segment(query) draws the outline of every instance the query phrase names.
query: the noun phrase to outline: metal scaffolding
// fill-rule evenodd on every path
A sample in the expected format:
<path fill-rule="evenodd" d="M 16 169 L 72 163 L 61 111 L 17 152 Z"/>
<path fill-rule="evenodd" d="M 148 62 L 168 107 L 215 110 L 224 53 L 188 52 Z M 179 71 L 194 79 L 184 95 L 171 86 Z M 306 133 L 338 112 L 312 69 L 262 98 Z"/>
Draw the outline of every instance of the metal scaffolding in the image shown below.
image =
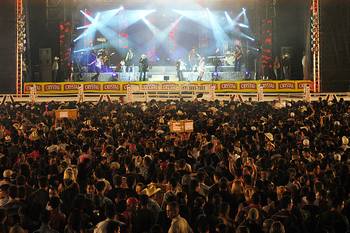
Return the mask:
<path fill-rule="evenodd" d="M 25 0 L 17 0 L 16 3 L 16 70 L 17 68 L 16 75 L 16 95 L 18 96 L 22 96 L 23 92 L 23 70 L 24 66 L 23 55 L 25 50 L 26 38 L 25 16 L 23 8 L 23 1 Z"/>
<path fill-rule="evenodd" d="M 312 18 L 311 33 L 312 44 L 313 66 L 313 82 L 314 80 L 313 86 L 314 92 L 320 93 L 321 89 L 321 81 L 320 60 L 320 4 L 319 0 L 312 0 Z"/>

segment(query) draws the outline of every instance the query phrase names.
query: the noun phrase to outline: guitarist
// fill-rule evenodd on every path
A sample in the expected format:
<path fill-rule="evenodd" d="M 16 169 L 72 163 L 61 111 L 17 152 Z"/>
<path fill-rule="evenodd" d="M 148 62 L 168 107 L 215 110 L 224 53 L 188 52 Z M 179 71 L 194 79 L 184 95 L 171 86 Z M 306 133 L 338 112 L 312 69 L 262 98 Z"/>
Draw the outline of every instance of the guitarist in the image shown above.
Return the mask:
<path fill-rule="evenodd" d="M 242 60 L 243 56 L 243 52 L 241 47 L 242 46 L 236 45 L 234 50 L 235 64 L 234 71 L 236 72 L 240 72 L 241 70 Z"/>

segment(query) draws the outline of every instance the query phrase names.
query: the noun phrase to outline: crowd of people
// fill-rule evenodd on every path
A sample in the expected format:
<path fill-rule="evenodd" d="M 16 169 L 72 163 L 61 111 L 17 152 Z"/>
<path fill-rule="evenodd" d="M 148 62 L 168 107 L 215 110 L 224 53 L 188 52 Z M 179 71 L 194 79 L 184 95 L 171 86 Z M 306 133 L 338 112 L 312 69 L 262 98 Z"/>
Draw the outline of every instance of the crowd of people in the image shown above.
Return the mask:
<path fill-rule="evenodd" d="M 344 233 L 349 232 L 350 196 L 349 162 L 350 103 L 340 99 L 321 99 L 314 102 L 274 102 L 202 101 L 196 100 L 192 102 L 178 101 L 135 103 L 100 102 L 96 104 L 87 102 L 79 103 L 4 104 L 0 106 L 0 208 L 0 232 L 20 233 L 24 232 L 105 233 L 126 232 L 131 233 L 213 233 Z M 190 119 L 194 121 L 194 133 L 175 134 L 169 131 L 168 121 Z M 55 120 L 53 110 L 60 108 L 79 109 L 78 120 L 69 119 Z"/>

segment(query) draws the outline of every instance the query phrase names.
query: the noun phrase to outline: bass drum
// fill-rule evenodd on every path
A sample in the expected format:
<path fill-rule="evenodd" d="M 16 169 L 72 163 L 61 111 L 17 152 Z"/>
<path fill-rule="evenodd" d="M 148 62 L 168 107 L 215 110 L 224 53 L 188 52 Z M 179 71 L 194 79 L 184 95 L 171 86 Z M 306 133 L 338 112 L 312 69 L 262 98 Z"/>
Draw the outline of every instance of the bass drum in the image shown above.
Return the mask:
<path fill-rule="evenodd" d="M 235 56 L 233 55 L 229 55 L 231 56 L 226 56 L 225 59 L 226 66 L 227 65 L 233 66 L 235 62 Z"/>

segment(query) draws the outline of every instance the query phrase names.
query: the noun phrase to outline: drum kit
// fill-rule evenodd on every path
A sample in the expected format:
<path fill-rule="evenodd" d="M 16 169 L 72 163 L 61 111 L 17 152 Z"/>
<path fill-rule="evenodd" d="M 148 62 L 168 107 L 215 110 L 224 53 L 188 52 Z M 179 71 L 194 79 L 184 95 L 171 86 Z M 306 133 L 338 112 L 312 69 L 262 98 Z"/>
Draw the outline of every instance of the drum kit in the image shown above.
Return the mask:
<path fill-rule="evenodd" d="M 225 55 L 225 59 L 224 60 L 226 65 L 234 66 L 232 65 L 234 65 L 236 60 L 235 53 L 231 52 L 232 51 L 227 51 Z"/>
<path fill-rule="evenodd" d="M 211 64 L 213 64 L 215 66 L 221 65 L 230 66 L 234 66 L 236 59 L 235 53 L 230 51 L 228 51 L 222 56 L 223 55 L 217 56 L 209 56 L 208 58 L 209 62 L 211 59 Z"/>

